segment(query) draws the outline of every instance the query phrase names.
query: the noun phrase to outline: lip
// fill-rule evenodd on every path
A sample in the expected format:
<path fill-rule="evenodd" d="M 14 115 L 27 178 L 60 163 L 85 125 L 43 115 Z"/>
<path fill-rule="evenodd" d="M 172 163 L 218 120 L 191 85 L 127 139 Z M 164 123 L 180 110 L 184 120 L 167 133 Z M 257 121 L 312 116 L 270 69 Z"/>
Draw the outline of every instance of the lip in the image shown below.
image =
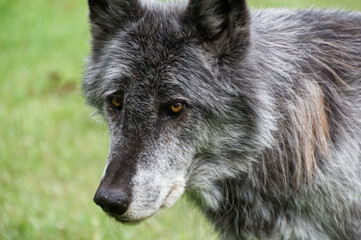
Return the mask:
<path fill-rule="evenodd" d="M 148 217 L 140 219 L 136 219 L 132 220 L 128 219 L 123 216 L 115 215 L 117 214 L 108 213 L 106 214 L 113 218 L 118 222 L 123 223 L 121 224 L 132 225 L 136 225 L 140 223 L 146 219 L 148 218 Z"/>
<path fill-rule="evenodd" d="M 110 213 L 107 213 L 107 215 L 115 219 L 116 221 L 126 225 L 136 225 L 151 217 L 157 213 L 157 212 L 154 213 L 146 217 L 137 219 L 130 219 L 126 217 L 123 214 L 122 216 Z"/>

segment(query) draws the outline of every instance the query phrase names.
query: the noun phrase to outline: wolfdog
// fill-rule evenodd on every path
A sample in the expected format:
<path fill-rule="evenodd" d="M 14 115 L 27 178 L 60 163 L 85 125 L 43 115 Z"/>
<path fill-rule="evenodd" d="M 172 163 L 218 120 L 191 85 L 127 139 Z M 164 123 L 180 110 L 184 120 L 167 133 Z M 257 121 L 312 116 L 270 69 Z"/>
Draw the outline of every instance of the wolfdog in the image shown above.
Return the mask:
<path fill-rule="evenodd" d="M 92 41 L 92 52 L 87 63 L 82 88 L 88 103 L 102 115 L 109 126 L 110 136 L 110 149 L 105 170 L 93 200 L 107 213 L 122 223 L 138 223 L 173 204 L 184 194 L 197 204 L 214 226 L 222 239 L 262 239 L 361 240 L 361 14 L 356 12 L 320 10 L 249 10 L 245 0 L 193 0 L 168 3 L 134 0 L 89 0 Z"/>

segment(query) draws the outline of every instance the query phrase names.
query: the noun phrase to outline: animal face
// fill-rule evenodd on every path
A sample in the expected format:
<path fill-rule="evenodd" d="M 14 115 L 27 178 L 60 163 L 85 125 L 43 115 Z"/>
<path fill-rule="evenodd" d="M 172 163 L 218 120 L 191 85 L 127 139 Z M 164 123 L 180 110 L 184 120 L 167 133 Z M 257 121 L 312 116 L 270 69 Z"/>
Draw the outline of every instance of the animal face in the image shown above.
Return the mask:
<path fill-rule="evenodd" d="M 207 181 L 217 176 L 207 175 L 212 172 L 212 157 L 218 154 L 214 143 L 208 140 L 217 134 L 219 141 L 227 137 L 226 125 L 218 118 L 230 110 L 226 106 L 239 105 L 231 111 L 242 115 L 247 108 L 242 99 L 235 103 L 231 83 L 220 79 L 213 66 L 219 59 L 215 55 L 226 54 L 210 50 L 216 45 L 219 38 L 224 35 L 221 26 L 224 20 L 220 18 L 218 23 L 214 18 L 210 23 L 195 27 L 193 22 L 194 14 L 204 7 L 192 2 L 188 8 L 182 5 L 167 5 L 170 10 L 160 10 L 168 7 L 159 2 L 152 5 L 143 5 L 136 1 L 89 1 L 93 40 L 93 51 L 88 63 L 83 88 L 87 99 L 105 118 L 110 130 L 110 150 L 105 170 L 94 200 L 99 205 L 110 215 L 123 222 L 142 220 L 154 214 L 162 208 L 172 206 L 190 185 L 200 188 L 207 188 Z M 210 163 L 204 170 L 199 163 L 208 159 Z"/>
<path fill-rule="evenodd" d="M 188 6 L 159 3 L 144 5 L 135 0 L 125 1 L 94 1 L 89 1 L 93 40 L 93 51 L 87 65 L 83 88 L 88 101 L 104 116 L 110 131 L 110 150 L 103 176 L 93 201 L 99 205 L 110 215 L 123 222 L 142 220 L 154 214 L 162 208 L 172 206 L 189 186 L 206 189 L 208 182 L 218 174 L 213 167 L 217 166 L 215 159 L 222 157 L 222 153 L 216 149 L 222 139 L 228 138 L 227 124 L 220 120 L 220 116 L 236 114 L 240 116 L 239 121 L 249 121 L 250 113 L 243 98 L 233 98 L 240 93 L 234 93 L 232 83 L 226 79 L 221 79 L 214 67 L 217 61 L 226 61 L 227 50 L 219 52 L 213 50 L 220 40 L 224 41 L 224 46 L 231 45 L 231 40 L 226 37 L 224 31 L 232 26 L 222 27 L 225 20 L 221 18 L 210 19 L 196 15 L 205 7 L 197 1 L 191 1 Z M 208 10 L 210 14 L 227 14 L 218 1 L 213 8 Z M 246 44 L 240 33 L 238 39 L 237 45 Z M 200 26 L 194 26 L 194 18 L 200 20 Z M 201 161 L 210 161 L 205 169 Z M 210 141 L 215 135 L 219 143 Z M 240 133 L 246 135 L 247 129 L 243 129 Z M 246 123 L 244 128 L 250 128 Z"/>
<path fill-rule="evenodd" d="M 111 86 L 106 86 L 107 91 L 103 96 L 102 111 L 109 125 L 111 137 L 108 161 L 101 184 L 95 198 L 96 203 L 104 202 L 109 190 L 124 196 L 125 200 L 100 204 L 113 214 L 112 205 L 126 204 L 126 208 L 114 212 L 119 220 L 139 220 L 147 217 L 157 212 L 160 208 L 172 205 L 183 194 L 187 175 L 187 171 L 196 152 L 196 146 L 200 144 L 199 132 L 195 129 L 203 111 L 191 90 L 192 82 L 191 73 L 178 74 L 179 68 L 190 69 L 190 64 L 185 61 L 186 55 L 182 58 L 177 52 L 184 51 L 181 40 L 168 48 L 162 45 L 155 50 L 151 43 L 158 42 L 147 35 L 148 39 L 144 39 L 144 36 L 134 35 L 143 24 L 131 28 L 131 33 L 127 33 L 121 36 L 104 48 L 116 48 L 105 50 L 110 62 L 104 77 Z"/>

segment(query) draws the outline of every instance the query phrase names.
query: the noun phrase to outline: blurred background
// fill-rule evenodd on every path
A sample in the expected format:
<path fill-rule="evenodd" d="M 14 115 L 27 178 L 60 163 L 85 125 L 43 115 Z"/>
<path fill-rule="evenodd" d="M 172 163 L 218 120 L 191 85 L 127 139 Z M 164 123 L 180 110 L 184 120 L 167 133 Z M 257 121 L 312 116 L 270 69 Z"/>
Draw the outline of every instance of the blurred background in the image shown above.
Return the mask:
<path fill-rule="evenodd" d="M 82 78 L 82 67 L 90 48 L 89 26 L 87 20 L 87 0 L 33 0 L 29 1 L 11 0 L 0 0 L 0 239 L 137 239 L 153 240 L 168 239 L 188 240 L 193 239 L 216 239 L 216 235 L 203 217 L 183 199 L 173 207 L 137 226 L 124 226 L 107 217 L 92 201 L 93 195 L 98 185 L 105 163 L 108 149 L 108 134 L 105 124 L 90 118 L 91 109 L 85 105 L 79 88 Z M 254 8 L 277 7 L 306 8 L 312 7 L 361 10 L 361 0 L 249 0 L 249 5 Z"/>

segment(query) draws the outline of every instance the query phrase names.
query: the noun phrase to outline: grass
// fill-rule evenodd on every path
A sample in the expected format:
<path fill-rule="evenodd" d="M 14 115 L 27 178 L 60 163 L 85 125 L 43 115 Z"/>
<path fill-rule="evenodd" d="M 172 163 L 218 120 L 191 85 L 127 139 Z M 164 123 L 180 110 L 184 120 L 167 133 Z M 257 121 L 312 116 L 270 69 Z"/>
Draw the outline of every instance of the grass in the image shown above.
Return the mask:
<path fill-rule="evenodd" d="M 34 0 L 25 2 L 17 0 L 0 0 L 0 212 L 0 239 L 145 239 L 149 240 L 156 239 L 216 239 L 216 235 L 203 217 L 183 200 L 170 209 L 163 211 L 157 216 L 138 226 L 132 227 L 123 226 L 106 217 L 98 207 L 92 203 L 92 198 L 102 172 L 107 154 L 108 134 L 105 125 L 89 118 L 91 110 L 85 105 L 79 90 L 82 74 L 83 61 L 89 52 L 89 37 L 87 19 L 87 8 L 85 0 Z M 361 2 L 353 0 L 306 0 L 252 0 L 249 5 L 256 7 L 308 7 L 312 5 L 319 7 L 338 7 L 361 10 Z"/>

